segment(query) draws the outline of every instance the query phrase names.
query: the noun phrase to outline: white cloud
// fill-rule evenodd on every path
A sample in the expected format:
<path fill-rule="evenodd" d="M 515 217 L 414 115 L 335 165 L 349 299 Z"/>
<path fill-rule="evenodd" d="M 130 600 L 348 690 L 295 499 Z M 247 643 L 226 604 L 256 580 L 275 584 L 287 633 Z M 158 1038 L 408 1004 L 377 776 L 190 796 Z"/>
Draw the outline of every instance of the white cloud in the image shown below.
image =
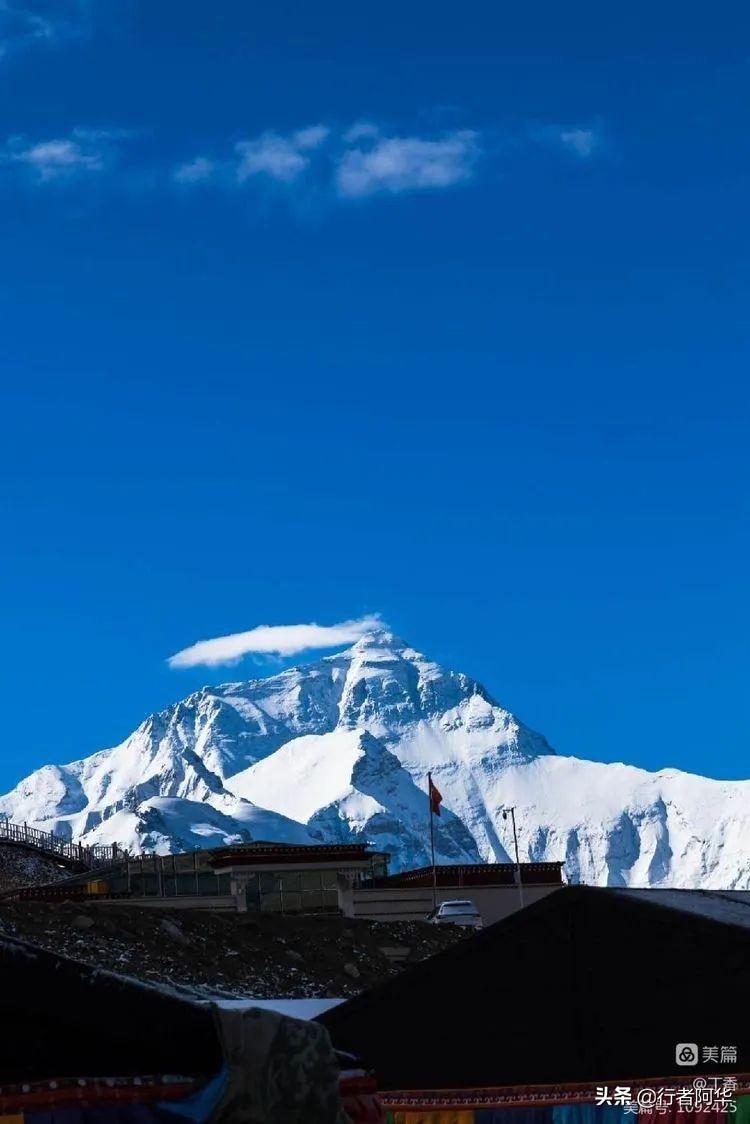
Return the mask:
<path fill-rule="evenodd" d="M 44 182 L 77 174 L 101 171 L 113 156 L 113 141 L 127 134 L 123 131 L 79 128 L 73 130 L 68 136 L 52 138 L 44 141 L 30 142 L 26 139 L 17 137 L 8 139 L 4 156 L 4 160 L 26 165 L 35 172 L 39 181 Z"/>
<path fill-rule="evenodd" d="M 226 190 L 237 190 L 267 178 L 283 188 L 302 181 L 302 187 L 282 195 L 298 205 L 304 190 L 311 204 L 326 206 L 360 198 L 452 188 L 473 179 L 480 156 L 498 159 L 498 138 L 469 129 L 455 130 L 436 136 L 394 135 L 385 128 L 366 119 L 333 129 L 319 123 L 283 134 L 271 130 L 242 141 L 223 153 L 202 152 L 176 166 L 165 168 L 163 164 L 137 166 L 138 150 L 131 151 L 129 164 L 121 165 L 118 157 L 126 155 L 122 142 L 139 134 L 125 130 L 79 127 L 60 135 L 39 139 L 13 135 L 0 144 L 0 163 L 28 171 L 31 183 L 76 180 L 114 171 L 118 164 L 121 179 L 163 184 L 166 176 L 188 189 L 210 182 Z M 596 122 L 588 125 L 539 124 L 526 126 L 525 145 L 539 145 L 566 153 L 585 163 L 608 151 L 607 136 Z"/>
<path fill-rule="evenodd" d="M 380 135 L 380 129 L 378 125 L 368 121 L 358 121 L 342 134 L 344 141 L 348 143 L 354 143 L 361 140 L 373 139 Z"/>
<path fill-rule="evenodd" d="M 265 176 L 284 184 L 293 183 L 308 170 L 317 187 L 327 186 L 341 197 L 358 197 L 381 192 L 397 193 L 422 189 L 449 187 L 469 179 L 480 154 L 479 134 L 472 130 L 454 131 L 434 139 L 415 136 L 388 136 L 374 123 L 360 120 L 348 128 L 333 132 L 323 124 L 313 125 L 288 134 L 268 131 L 255 138 L 241 141 L 234 146 L 234 160 L 217 162 L 204 156 L 199 156 L 175 169 L 173 177 L 183 184 L 196 184 L 218 175 L 226 183 L 244 184 L 258 176 Z M 320 150 L 329 141 L 328 154 Z M 337 155 L 331 163 L 330 150 Z"/>
<path fill-rule="evenodd" d="M 30 165 L 38 172 L 41 179 L 45 180 L 68 174 L 76 170 L 96 171 L 101 169 L 103 165 L 101 155 L 97 152 L 86 152 L 78 142 L 70 139 L 59 138 L 35 144 L 28 148 L 13 154 L 14 159 Z"/>
<path fill-rule="evenodd" d="M 559 138 L 562 145 L 572 151 L 578 156 L 584 159 L 590 157 L 599 146 L 600 140 L 595 130 L 588 128 L 573 128 L 560 131 Z"/>
<path fill-rule="evenodd" d="M 316 148 L 326 140 L 329 134 L 329 130 L 326 126 L 320 125 L 315 125 L 300 130 L 293 134 L 292 142 L 298 149 L 307 150 Z"/>
<path fill-rule="evenodd" d="M 184 668 L 198 666 L 216 666 L 234 663 L 249 653 L 273 654 L 279 656 L 291 656 L 310 649 L 330 648 L 352 643 L 368 633 L 382 626 L 380 619 L 374 615 L 329 626 L 321 626 L 313 623 L 275 626 L 259 626 L 249 631 L 197 642 L 169 658 L 168 662 L 171 668 Z"/>
<path fill-rule="evenodd" d="M 309 153 L 319 147 L 327 138 L 329 131 L 323 124 L 303 128 L 287 137 L 273 132 L 266 132 L 256 139 L 238 142 L 234 147 L 239 159 L 236 175 L 240 183 L 258 174 L 265 174 L 281 182 L 289 183 L 298 177 L 310 164 Z"/>
<path fill-rule="evenodd" d="M 535 142 L 552 148 L 563 149 L 582 160 L 588 160 L 604 148 L 604 139 L 600 128 L 589 126 L 567 125 L 569 126 L 551 125 L 543 126 L 535 125 L 528 129 L 530 139 Z"/>
<path fill-rule="evenodd" d="M 479 153 L 478 134 L 471 130 L 460 130 L 434 140 L 415 137 L 391 137 L 375 138 L 372 147 L 366 148 L 360 147 L 346 150 L 339 161 L 336 179 L 339 194 L 348 197 L 359 197 L 382 191 L 394 193 L 424 189 L 447 187 L 466 181 L 471 177 Z"/>
<path fill-rule="evenodd" d="M 69 40 L 84 37 L 90 34 L 91 14 L 89 0 L 56 0 L 53 13 L 40 13 L 27 4 L 15 3 L 10 0 L 0 0 L 0 55 L 24 50 L 43 45 L 59 45 Z"/>
<path fill-rule="evenodd" d="M 192 160 L 177 167 L 174 172 L 174 178 L 178 183 L 193 184 L 204 182 L 212 177 L 216 168 L 215 162 L 201 155 Z"/>

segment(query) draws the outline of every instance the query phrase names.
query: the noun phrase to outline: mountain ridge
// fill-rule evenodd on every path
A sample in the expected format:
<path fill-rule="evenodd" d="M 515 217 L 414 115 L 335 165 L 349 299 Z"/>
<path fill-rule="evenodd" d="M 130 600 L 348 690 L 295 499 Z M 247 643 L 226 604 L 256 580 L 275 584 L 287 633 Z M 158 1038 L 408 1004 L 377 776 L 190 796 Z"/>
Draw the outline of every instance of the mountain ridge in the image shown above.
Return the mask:
<path fill-rule="evenodd" d="M 542 735 L 525 726 L 476 680 L 435 663 L 385 629 L 370 633 L 346 650 L 271 676 L 204 687 L 145 719 L 122 743 L 68 764 L 42 766 L 0 798 L 0 813 L 87 843 L 119 842 L 133 850 L 171 851 L 262 838 L 299 842 L 364 841 L 392 853 L 392 870 L 428 863 L 427 774 L 431 770 L 444 797 L 443 815 L 435 821 L 438 862 L 509 861 L 513 849 L 502 807 L 515 805 L 522 860 L 564 860 L 569 880 L 618 885 L 750 886 L 750 871 L 744 857 L 750 837 L 749 781 L 716 781 L 670 768 L 651 772 L 621 763 L 607 764 L 558 755 Z"/>

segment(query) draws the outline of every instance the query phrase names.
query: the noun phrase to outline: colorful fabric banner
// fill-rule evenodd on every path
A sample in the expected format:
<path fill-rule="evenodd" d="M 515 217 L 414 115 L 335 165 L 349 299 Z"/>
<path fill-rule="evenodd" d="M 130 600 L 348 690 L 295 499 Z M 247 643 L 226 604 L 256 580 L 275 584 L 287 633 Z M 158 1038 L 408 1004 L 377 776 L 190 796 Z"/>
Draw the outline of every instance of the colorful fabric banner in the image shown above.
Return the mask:
<path fill-rule="evenodd" d="M 750 1124 L 750 1096 L 740 1096 L 735 1099 L 735 1111 L 732 1115 L 732 1119 L 731 1124 Z"/>
<path fill-rule="evenodd" d="M 476 1117 L 473 1110 L 464 1111 L 447 1110 L 449 1111 L 403 1112 L 397 1112 L 392 1116 L 393 1124 L 475 1124 Z"/>
<path fill-rule="evenodd" d="M 676 1106 L 670 1109 L 634 1112 L 625 1106 L 601 1105 L 586 1103 L 532 1107 L 506 1107 L 471 1109 L 449 1108 L 439 1109 L 417 1108 L 389 1111 L 387 1117 L 388 1124 L 750 1124 L 750 1094 L 734 1098 L 734 1111 L 730 1104 L 729 1111 L 683 1111 Z"/>
<path fill-rule="evenodd" d="M 628 1113 L 624 1106 L 598 1106 L 594 1104 L 555 1105 L 551 1110 L 553 1124 L 629 1124 L 635 1124 L 638 1114 Z"/>
<path fill-rule="evenodd" d="M 145 1104 L 118 1105 L 96 1107 L 80 1108 L 74 1106 L 54 1108 L 48 1110 L 29 1112 L 17 1118 L 27 1124 L 160 1124 L 162 1118 L 157 1109 Z"/>
<path fill-rule="evenodd" d="M 553 1124 L 553 1109 L 549 1107 L 533 1108 L 480 1109 L 475 1111 L 475 1124 Z"/>

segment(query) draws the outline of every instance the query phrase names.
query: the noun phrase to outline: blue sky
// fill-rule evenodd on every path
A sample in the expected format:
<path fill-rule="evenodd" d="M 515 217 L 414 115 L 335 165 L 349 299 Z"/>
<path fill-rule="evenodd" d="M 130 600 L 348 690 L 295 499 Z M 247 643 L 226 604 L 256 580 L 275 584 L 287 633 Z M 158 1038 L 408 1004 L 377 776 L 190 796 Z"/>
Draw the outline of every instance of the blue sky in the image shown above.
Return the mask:
<path fill-rule="evenodd" d="M 419 649 L 474 676 L 563 753 L 735 777 L 748 776 L 748 385 L 748 18 L 745 6 L 476 3 L 291 4 L 166 2 L 32 5 L 0 9 L 1 363 L 0 476 L 5 544 L 1 556 L 3 735 L 0 788 L 44 762 L 71 760 L 122 739 L 145 715 L 205 683 L 254 675 L 276 667 L 251 656 L 232 668 L 171 668 L 166 658 L 199 640 L 267 625 L 339 622 L 377 613 Z"/>

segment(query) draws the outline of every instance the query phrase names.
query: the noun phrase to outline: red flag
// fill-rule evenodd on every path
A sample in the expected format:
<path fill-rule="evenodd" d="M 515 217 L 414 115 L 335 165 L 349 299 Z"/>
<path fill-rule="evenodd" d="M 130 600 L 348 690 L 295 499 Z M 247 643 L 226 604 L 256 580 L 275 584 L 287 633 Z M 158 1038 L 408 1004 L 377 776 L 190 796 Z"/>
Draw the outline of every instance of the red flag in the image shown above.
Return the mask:
<path fill-rule="evenodd" d="M 429 784 L 429 796 L 431 813 L 440 816 L 440 805 L 443 799 L 441 794 L 432 781 L 431 776 L 428 776 Z"/>

